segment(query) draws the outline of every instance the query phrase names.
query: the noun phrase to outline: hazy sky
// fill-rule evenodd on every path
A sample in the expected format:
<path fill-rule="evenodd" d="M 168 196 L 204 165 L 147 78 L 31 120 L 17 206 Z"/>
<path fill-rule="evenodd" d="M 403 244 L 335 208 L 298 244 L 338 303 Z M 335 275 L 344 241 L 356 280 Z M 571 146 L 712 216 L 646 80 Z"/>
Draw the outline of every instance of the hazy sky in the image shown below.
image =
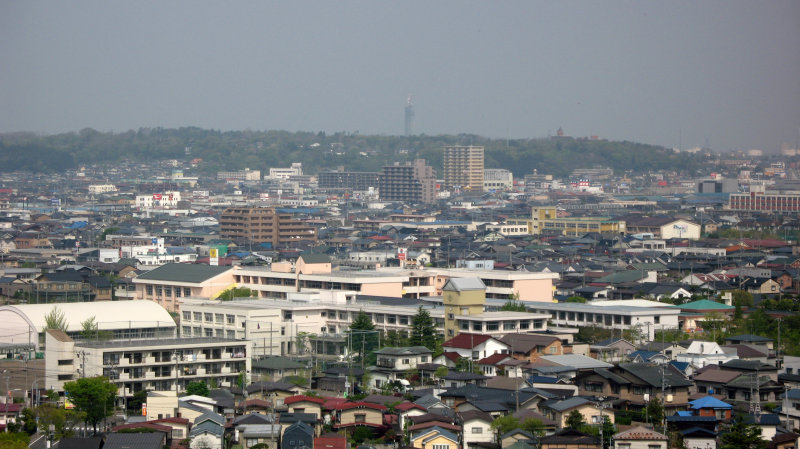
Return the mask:
<path fill-rule="evenodd" d="M 601 137 L 676 146 L 691 147 L 709 142 L 715 150 L 759 148 L 775 152 L 783 141 L 796 146 L 800 131 L 800 0 L 635 1 L 314 1 L 60 1 L 0 0 L 0 131 L 34 131 L 50 133 L 90 128 L 119 131 L 144 127 L 197 126 L 218 129 L 358 131 L 364 134 L 403 134 L 403 110 L 408 93 L 413 95 L 416 111 L 415 133 L 472 133 L 495 137 L 542 137 L 562 127 L 568 135 Z"/>

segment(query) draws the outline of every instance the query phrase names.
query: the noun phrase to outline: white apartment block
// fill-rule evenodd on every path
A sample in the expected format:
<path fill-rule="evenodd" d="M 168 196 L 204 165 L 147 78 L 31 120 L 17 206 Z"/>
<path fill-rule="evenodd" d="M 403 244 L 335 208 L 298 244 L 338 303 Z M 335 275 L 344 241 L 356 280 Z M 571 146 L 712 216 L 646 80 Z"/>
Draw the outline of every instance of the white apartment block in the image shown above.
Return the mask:
<path fill-rule="evenodd" d="M 288 179 L 293 176 L 299 176 L 303 174 L 302 167 L 302 163 L 292 163 L 290 168 L 270 168 L 269 173 L 269 178 L 276 179 Z"/>
<path fill-rule="evenodd" d="M 94 184 L 88 186 L 88 194 L 101 194 L 113 192 L 117 192 L 117 187 L 112 184 Z"/>
<path fill-rule="evenodd" d="M 136 195 L 135 206 L 138 210 L 160 209 L 169 209 L 176 208 L 179 201 L 181 201 L 181 193 L 177 191 L 170 191 L 162 193 L 157 193 L 145 195 Z"/>
<path fill-rule="evenodd" d="M 484 191 L 502 190 L 511 189 L 513 186 L 513 173 L 504 169 L 484 169 Z"/>
<path fill-rule="evenodd" d="M 261 180 L 261 170 L 250 170 L 248 167 L 243 170 L 239 171 L 223 171 L 217 172 L 217 180 L 227 180 L 234 179 L 232 180 L 253 181 L 257 181 Z"/>
<path fill-rule="evenodd" d="M 46 334 L 45 360 L 47 387 L 62 392 L 64 383 L 82 377 L 93 377 L 103 375 L 119 386 L 119 396 L 130 397 L 135 391 L 148 390 L 171 390 L 184 391 L 188 383 L 196 381 L 213 382 L 222 387 L 235 386 L 240 372 L 250 373 L 252 344 L 248 341 L 213 338 L 175 338 L 129 341 L 90 341 L 76 342 L 61 331 L 48 330 Z"/>

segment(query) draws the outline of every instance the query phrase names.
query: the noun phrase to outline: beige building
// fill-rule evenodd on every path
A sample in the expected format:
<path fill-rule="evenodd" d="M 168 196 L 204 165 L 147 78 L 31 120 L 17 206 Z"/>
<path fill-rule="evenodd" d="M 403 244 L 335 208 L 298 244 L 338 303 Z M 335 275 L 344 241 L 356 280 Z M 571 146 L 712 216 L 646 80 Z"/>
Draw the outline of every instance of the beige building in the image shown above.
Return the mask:
<path fill-rule="evenodd" d="M 223 211 L 219 220 L 220 226 L 220 236 L 240 243 L 269 242 L 273 247 L 302 240 L 317 240 L 316 229 L 304 223 L 293 218 L 291 214 L 278 213 L 274 208 L 256 207 L 232 207 Z"/>
<path fill-rule="evenodd" d="M 579 237 L 591 232 L 604 233 L 622 234 L 626 233 L 626 225 L 625 221 L 613 220 L 608 217 L 558 217 L 558 212 L 556 206 L 543 206 L 541 207 L 532 207 L 532 215 L 528 227 L 530 234 L 539 235 L 547 231 L 559 233 L 563 235 Z M 516 225 L 520 225 L 522 220 L 517 219 L 508 221 Z"/>
<path fill-rule="evenodd" d="M 456 336 L 460 331 L 457 321 L 457 317 L 473 315 L 483 314 L 486 297 L 486 286 L 477 278 L 458 278 L 448 280 L 443 289 L 443 302 L 445 313 L 445 337 L 450 338 Z"/>
<path fill-rule="evenodd" d="M 479 192 L 483 191 L 484 181 L 484 146 L 467 146 L 453 145 L 455 146 L 445 146 L 443 158 L 443 175 L 445 187 L 456 190 Z"/>
<path fill-rule="evenodd" d="M 142 274 L 132 280 L 136 287 L 135 299 L 154 301 L 171 312 L 178 312 L 180 308 L 180 303 L 182 299 L 193 297 L 198 298 L 215 298 L 221 292 L 234 286 L 232 267 L 197 264 L 184 264 L 172 263 L 164 265 Z"/>

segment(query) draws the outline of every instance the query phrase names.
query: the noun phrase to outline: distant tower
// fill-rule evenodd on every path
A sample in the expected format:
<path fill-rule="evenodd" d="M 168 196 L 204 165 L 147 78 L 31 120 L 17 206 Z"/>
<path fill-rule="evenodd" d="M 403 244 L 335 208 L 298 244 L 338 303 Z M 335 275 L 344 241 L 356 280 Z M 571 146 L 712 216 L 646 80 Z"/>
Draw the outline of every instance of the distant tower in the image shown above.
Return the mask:
<path fill-rule="evenodd" d="M 405 135 L 409 136 L 413 134 L 413 125 L 415 112 L 414 111 L 414 107 L 412 101 L 412 97 L 410 94 L 407 99 L 407 104 L 405 107 Z"/>

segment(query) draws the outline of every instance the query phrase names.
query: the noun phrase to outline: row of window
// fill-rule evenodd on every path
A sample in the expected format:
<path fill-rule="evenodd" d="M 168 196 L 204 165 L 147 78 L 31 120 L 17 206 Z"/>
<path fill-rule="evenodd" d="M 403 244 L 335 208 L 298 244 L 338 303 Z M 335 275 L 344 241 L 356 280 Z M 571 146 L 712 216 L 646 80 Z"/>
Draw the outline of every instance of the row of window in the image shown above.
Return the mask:
<path fill-rule="evenodd" d="M 187 287 L 178 287 L 155 285 L 146 285 L 145 288 L 147 296 L 152 296 L 155 294 L 156 297 L 173 297 L 174 292 L 174 297 L 178 298 L 183 296 L 188 297 L 192 296 L 191 288 Z"/>
<path fill-rule="evenodd" d="M 185 322 L 191 321 L 212 323 L 232 325 L 235 325 L 237 318 L 235 315 L 227 314 L 205 312 L 200 312 L 182 311 L 182 320 Z M 239 317 L 239 320 L 243 320 L 243 317 Z"/>

